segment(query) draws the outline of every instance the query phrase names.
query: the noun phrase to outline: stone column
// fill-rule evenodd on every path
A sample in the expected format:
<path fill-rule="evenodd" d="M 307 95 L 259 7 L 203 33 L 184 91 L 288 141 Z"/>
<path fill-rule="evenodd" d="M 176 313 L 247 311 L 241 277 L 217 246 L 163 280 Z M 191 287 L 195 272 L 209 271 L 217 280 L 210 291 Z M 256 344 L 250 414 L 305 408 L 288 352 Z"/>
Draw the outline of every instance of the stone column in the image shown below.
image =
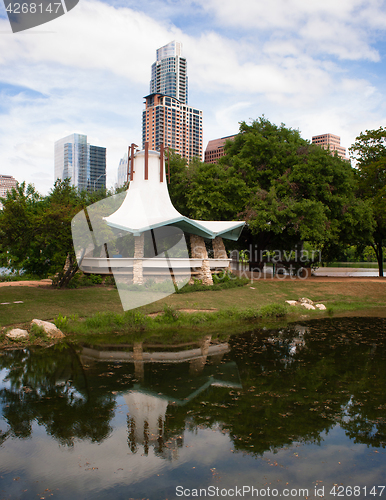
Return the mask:
<path fill-rule="evenodd" d="M 215 260 L 216 259 L 224 259 L 228 258 L 226 251 L 225 246 L 221 237 L 219 236 L 216 236 L 212 243 L 214 255 Z"/>
<path fill-rule="evenodd" d="M 134 259 L 142 259 L 144 256 L 144 233 L 142 233 L 138 236 L 134 236 Z M 133 283 L 141 285 L 143 284 L 143 260 L 134 260 L 133 269 Z"/>
<path fill-rule="evenodd" d="M 227 259 L 228 257 L 222 237 L 216 236 L 212 243 L 214 255 L 214 259 Z M 223 268 L 223 272 L 231 272 L 231 263 L 229 262 L 226 268 Z"/>
<path fill-rule="evenodd" d="M 191 250 L 191 254 L 192 258 L 202 259 L 202 264 L 199 270 L 198 279 L 202 280 L 203 284 L 208 285 L 213 285 L 213 281 L 210 269 L 209 261 L 204 239 L 200 236 L 195 235 L 191 234 L 190 237 Z"/>

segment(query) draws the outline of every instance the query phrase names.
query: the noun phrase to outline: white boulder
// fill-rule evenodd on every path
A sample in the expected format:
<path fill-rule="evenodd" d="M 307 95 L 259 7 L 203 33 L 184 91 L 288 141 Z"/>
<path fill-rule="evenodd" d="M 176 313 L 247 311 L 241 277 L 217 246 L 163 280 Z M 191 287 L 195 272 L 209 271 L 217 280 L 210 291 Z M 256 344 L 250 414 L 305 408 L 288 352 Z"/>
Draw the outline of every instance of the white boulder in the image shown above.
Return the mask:
<path fill-rule="evenodd" d="M 315 310 L 315 307 L 311 304 L 304 302 L 302 302 L 299 304 L 309 310 Z"/>
<path fill-rule="evenodd" d="M 299 302 L 294 300 L 286 300 L 285 302 L 291 306 L 294 306 L 299 305 Z"/>
<path fill-rule="evenodd" d="M 19 329 L 20 328 L 16 328 L 14 329 L 13 329 L 6 334 L 6 337 L 12 340 L 21 340 L 29 338 L 29 334 L 27 330 Z"/>
<path fill-rule="evenodd" d="M 302 298 L 298 299 L 298 303 L 299 302 L 302 304 L 308 304 L 312 305 L 314 304 L 313 301 L 307 298 Z"/>
<path fill-rule="evenodd" d="M 315 304 L 315 307 L 320 310 L 326 310 L 326 306 L 323 304 Z"/>
<path fill-rule="evenodd" d="M 42 327 L 47 336 L 51 338 L 61 338 L 65 336 L 56 326 L 56 325 L 50 322 L 45 321 L 37 319 L 33 319 L 30 325 L 35 324 L 40 327 Z"/>

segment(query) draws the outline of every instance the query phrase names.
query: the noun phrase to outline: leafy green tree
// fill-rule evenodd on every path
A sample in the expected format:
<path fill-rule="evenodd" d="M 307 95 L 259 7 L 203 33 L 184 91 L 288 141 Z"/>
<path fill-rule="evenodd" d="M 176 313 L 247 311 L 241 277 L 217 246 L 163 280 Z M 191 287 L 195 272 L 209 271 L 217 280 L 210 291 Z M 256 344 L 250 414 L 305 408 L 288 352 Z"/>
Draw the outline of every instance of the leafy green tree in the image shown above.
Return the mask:
<path fill-rule="evenodd" d="M 45 198 L 38 194 L 32 185 L 27 186 L 24 182 L 8 193 L 3 200 L 3 209 L 0 213 L 0 264 L 18 271 L 22 271 L 40 276 L 56 276 L 59 286 L 65 286 L 76 272 L 78 268 L 73 247 L 71 228 L 71 220 L 80 210 L 106 196 L 105 190 L 94 193 L 80 192 L 74 187 L 70 185 L 70 179 L 62 180 L 57 180 L 51 191 Z"/>
<path fill-rule="evenodd" d="M 355 199 L 355 179 L 353 170 L 349 163 L 302 139 L 298 131 L 287 128 L 283 125 L 277 126 L 262 117 L 248 125 L 243 121 L 240 126 L 240 132 L 233 141 L 228 141 L 225 148 L 226 154 L 221 160 L 223 167 L 234 168 L 234 175 L 246 183 L 243 193 L 244 209 L 241 214 L 248 224 L 252 239 L 262 248 L 291 249 L 297 243 L 307 241 L 321 249 L 325 260 L 332 259 L 339 245 L 351 243 L 356 243 L 367 238 L 372 230 L 371 211 L 367 202 Z"/>
<path fill-rule="evenodd" d="M 386 128 L 381 127 L 376 130 L 367 130 L 359 135 L 350 149 L 351 156 L 356 163 L 356 168 L 359 187 L 358 192 L 360 197 L 368 201 L 371 205 L 373 211 L 374 223 L 374 230 L 372 235 L 371 244 L 375 252 L 378 264 L 379 272 L 379 276 L 383 276 L 383 248 L 386 244 Z"/>
<path fill-rule="evenodd" d="M 42 271 L 41 266 L 35 264 L 33 244 L 35 230 L 34 221 L 39 212 L 39 208 L 42 198 L 36 191 L 33 185 L 26 186 L 25 181 L 7 193 L 7 197 L 2 199 L 3 208 L 0 212 L 0 264 L 18 271 L 22 269 L 32 273 L 40 274 Z"/>

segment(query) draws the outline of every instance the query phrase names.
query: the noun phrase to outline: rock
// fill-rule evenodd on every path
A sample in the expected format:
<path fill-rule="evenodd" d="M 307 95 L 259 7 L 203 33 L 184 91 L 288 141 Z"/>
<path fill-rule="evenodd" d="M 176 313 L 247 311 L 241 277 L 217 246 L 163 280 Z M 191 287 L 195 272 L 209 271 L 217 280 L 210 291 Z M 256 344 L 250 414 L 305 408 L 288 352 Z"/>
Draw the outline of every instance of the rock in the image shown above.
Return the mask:
<path fill-rule="evenodd" d="M 27 330 L 19 329 L 20 328 L 15 328 L 6 334 L 6 337 L 12 340 L 20 340 L 29 338 L 29 334 Z"/>
<path fill-rule="evenodd" d="M 315 307 L 320 310 L 326 310 L 326 306 L 323 304 L 315 304 Z"/>
<path fill-rule="evenodd" d="M 302 302 L 299 304 L 309 310 L 315 310 L 315 308 L 312 304 L 304 302 Z"/>
<path fill-rule="evenodd" d="M 301 298 L 297 300 L 299 301 L 298 302 L 302 303 L 303 305 L 303 303 L 313 305 L 313 301 L 309 300 L 311 299 L 305 298 Z"/>
<path fill-rule="evenodd" d="M 47 336 L 51 338 L 61 338 L 65 336 L 54 324 L 49 322 L 36 319 L 33 319 L 31 323 L 32 326 L 32 324 L 36 324 L 37 326 L 42 327 Z"/>
<path fill-rule="evenodd" d="M 298 301 L 292 300 L 286 300 L 285 302 L 291 306 L 293 306 L 300 305 Z"/>

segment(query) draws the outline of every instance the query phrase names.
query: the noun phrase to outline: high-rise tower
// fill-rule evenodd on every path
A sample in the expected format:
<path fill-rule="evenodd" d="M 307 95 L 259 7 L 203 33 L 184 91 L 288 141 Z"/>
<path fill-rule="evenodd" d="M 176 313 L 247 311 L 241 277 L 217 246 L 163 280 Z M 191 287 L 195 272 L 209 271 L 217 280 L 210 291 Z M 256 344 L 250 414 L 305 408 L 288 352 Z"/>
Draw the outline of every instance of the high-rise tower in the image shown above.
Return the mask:
<path fill-rule="evenodd" d="M 54 161 L 55 169 L 55 179 L 62 179 L 71 178 L 71 184 L 80 190 L 95 191 L 106 186 L 106 148 L 91 145 L 87 143 L 87 136 L 75 133 L 55 142 L 55 157 Z"/>
<path fill-rule="evenodd" d="M 186 59 L 181 56 L 182 43 L 174 41 L 157 50 L 156 55 L 156 62 L 152 64 L 150 87 L 150 94 L 162 94 L 177 98 L 181 104 L 188 104 L 188 84 Z"/>
<path fill-rule="evenodd" d="M 160 150 L 161 144 L 173 149 L 184 158 L 189 160 L 194 157 L 202 158 L 203 154 L 202 141 L 202 111 L 192 107 L 188 106 L 188 86 L 186 59 L 181 57 L 181 43 L 173 41 L 157 50 L 157 60 L 152 66 L 152 75 L 150 83 L 150 95 L 146 96 L 145 107 L 143 112 L 142 135 L 143 148 L 147 141 L 151 150 Z"/>

